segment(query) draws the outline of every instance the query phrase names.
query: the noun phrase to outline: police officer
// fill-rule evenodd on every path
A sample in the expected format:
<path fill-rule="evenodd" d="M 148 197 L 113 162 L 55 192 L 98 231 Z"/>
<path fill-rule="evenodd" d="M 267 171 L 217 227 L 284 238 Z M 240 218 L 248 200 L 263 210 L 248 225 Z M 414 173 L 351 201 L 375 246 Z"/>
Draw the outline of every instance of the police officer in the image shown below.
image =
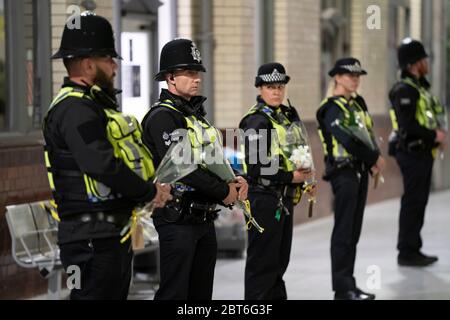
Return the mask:
<path fill-rule="evenodd" d="M 214 274 L 217 252 L 217 244 L 214 223 L 216 216 L 216 204 L 221 203 L 228 205 L 234 203 L 238 198 L 242 200 L 247 198 L 247 183 L 241 176 L 236 183 L 226 183 L 205 169 L 200 167 L 184 178 L 173 187 L 174 199 L 163 209 L 155 211 L 153 217 L 155 226 L 159 235 L 160 251 L 160 286 L 155 295 L 156 300 L 180 299 L 187 300 L 210 300 L 212 296 Z M 144 141 L 154 155 L 156 164 L 159 163 L 173 141 L 180 139 L 189 139 L 191 146 L 196 147 L 219 139 L 219 133 L 205 118 L 206 114 L 203 105 L 206 98 L 199 95 L 201 80 L 200 72 L 206 71 L 202 63 L 200 52 L 192 41 L 187 39 L 177 39 L 167 43 L 162 49 L 160 59 L 160 71 L 155 77 L 155 81 L 166 81 L 168 88 L 161 91 L 160 100 L 154 104 L 143 120 Z"/>
<path fill-rule="evenodd" d="M 404 266 L 426 266 L 438 261 L 437 257 L 423 254 L 420 250 L 422 246 L 422 240 L 420 234 L 424 221 L 424 215 L 430 191 L 433 160 L 438 148 L 443 148 L 446 143 L 446 132 L 438 126 L 435 107 L 438 102 L 430 95 L 430 85 L 425 77 L 428 73 L 428 56 L 422 44 L 418 41 L 407 38 L 401 44 L 398 49 L 398 60 L 401 71 L 401 80 L 395 84 L 389 94 L 390 101 L 393 107 L 391 114 L 394 129 L 397 133 L 397 137 L 391 141 L 391 147 L 403 175 L 404 193 L 401 200 L 398 241 L 397 248 L 399 252 L 398 257 L 398 264 Z"/>
<path fill-rule="evenodd" d="M 374 139 L 372 128 L 373 124 L 364 99 L 357 92 L 361 75 L 367 75 L 366 71 L 362 69 L 359 61 L 354 58 L 344 58 L 336 61 L 334 68 L 329 72 L 329 76 L 334 77 L 330 90 L 331 96 L 323 101 L 317 112 L 317 118 L 319 125 L 319 134 L 323 143 L 326 169 L 324 179 L 330 181 L 334 197 L 334 211 L 335 221 L 331 241 L 332 283 L 335 299 L 344 300 L 374 300 L 375 295 L 364 292 L 357 287 L 353 276 L 357 245 L 360 236 L 368 187 L 368 173 L 377 174 L 384 166 L 384 161 Z M 353 135 L 337 124 L 344 119 L 352 117 L 360 117 L 364 122 L 374 147 L 355 139 Z"/>
<path fill-rule="evenodd" d="M 245 299 L 252 300 L 287 299 L 287 294 L 283 276 L 288 267 L 292 241 L 294 202 L 298 201 L 301 183 L 312 176 L 311 170 L 297 170 L 284 158 L 284 154 L 275 150 L 276 146 L 272 144 L 271 130 L 276 130 L 277 136 L 285 136 L 287 128 L 294 122 L 300 120 L 295 108 L 282 104 L 285 96 L 286 85 L 290 79 L 281 63 L 268 63 L 260 66 L 255 81 L 255 86 L 259 91 L 257 102 L 242 119 L 239 126 L 245 132 L 245 162 L 244 167 L 249 183 L 249 196 L 252 214 L 265 231 L 261 234 L 254 228 L 250 228 L 248 232 L 248 243 L 245 273 Z M 279 164 L 275 167 L 268 161 L 270 152 L 278 155 L 275 160 Z M 297 191 L 297 201 L 293 199 Z"/>
<path fill-rule="evenodd" d="M 68 73 L 61 90 L 52 103 L 44 120 L 43 131 L 45 142 L 45 158 L 49 180 L 57 206 L 60 220 L 58 235 L 61 261 L 65 269 L 75 266 L 80 270 L 81 287 L 71 290 L 71 299 L 126 299 L 130 282 L 132 253 L 129 240 L 121 244 L 120 232 L 127 223 L 133 209 L 138 204 L 154 200 L 157 206 L 163 206 L 170 195 L 170 187 L 155 186 L 148 180 L 154 172 L 150 154 L 141 141 L 141 131 L 139 123 L 132 117 L 121 114 L 118 110 L 113 82 L 117 66 L 114 58 L 120 58 L 115 50 L 112 27 L 105 18 L 86 12 L 80 16 L 81 29 L 64 28 L 60 49 L 52 59 L 62 58 Z"/>

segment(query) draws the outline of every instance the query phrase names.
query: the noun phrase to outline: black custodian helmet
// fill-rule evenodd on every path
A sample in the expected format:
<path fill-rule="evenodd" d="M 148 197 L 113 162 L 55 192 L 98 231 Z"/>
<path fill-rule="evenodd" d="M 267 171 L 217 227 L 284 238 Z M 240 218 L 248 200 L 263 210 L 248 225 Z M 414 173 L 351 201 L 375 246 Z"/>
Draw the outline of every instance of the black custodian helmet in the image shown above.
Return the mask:
<path fill-rule="evenodd" d="M 71 29 L 66 22 L 63 32 L 59 50 L 52 56 L 52 59 L 69 58 L 98 55 L 109 55 L 115 58 L 121 58 L 115 49 L 115 42 L 112 27 L 108 20 L 103 17 L 95 15 L 93 12 L 87 11 L 79 15 L 80 21 L 80 28 L 73 27 Z"/>
<path fill-rule="evenodd" d="M 416 40 L 409 38 L 405 38 L 399 47 L 397 52 L 399 65 L 401 69 L 406 69 L 408 65 L 413 64 L 418 61 L 424 58 L 427 58 L 428 56 L 422 43 Z"/>
<path fill-rule="evenodd" d="M 268 63 L 264 64 L 259 67 L 257 76 L 255 78 L 255 87 L 259 87 L 264 84 L 277 83 L 282 83 L 286 84 L 289 82 L 290 78 L 286 73 L 284 66 L 282 64 L 275 62 L 271 62 L 273 63 Z"/>
<path fill-rule="evenodd" d="M 160 71 L 155 75 L 154 79 L 157 81 L 164 81 L 166 74 L 177 69 L 197 70 L 198 71 L 207 72 L 202 63 L 201 55 L 194 42 L 188 39 L 176 39 L 165 44 L 161 51 L 160 58 Z"/>

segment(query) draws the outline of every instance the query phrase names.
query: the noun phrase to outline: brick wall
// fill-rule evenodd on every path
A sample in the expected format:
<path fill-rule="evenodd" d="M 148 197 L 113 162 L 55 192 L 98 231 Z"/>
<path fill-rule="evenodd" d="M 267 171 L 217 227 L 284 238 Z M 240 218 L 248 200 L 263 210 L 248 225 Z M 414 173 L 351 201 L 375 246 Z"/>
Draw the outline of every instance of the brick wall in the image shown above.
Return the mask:
<path fill-rule="evenodd" d="M 255 98 L 255 90 L 253 86 L 255 73 L 255 55 L 254 40 L 255 36 L 254 23 L 254 19 L 255 5 L 254 1 L 226 0 L 215 0 L 213 4 L 215 48 L 214 56 L 215 70 L 214 78 L 215 84 L 215 125 L 221 128 L 236 128 L 240 120 L 247 110 L 254 104 Z"/>
<path fill-rule="evenodd" d="M 388 38 L 389 22 L 388 15 L 389 3 L 384 0 L 352 0 L 351 27 L 351 54 L 360 59 L 363 66 L 368 72 L 368 76 L 364 77 L 361 83 L 360 92 L 364 97 L 372 114 L 386 115 L 388 111 L 388 94 L 391 84 L 388 80 L 392 78 L 390 73 L 395 73 L 396 71 L 390 69 L 389 53 L 388 48 Z M 368 16 L 366 10 L 371 5 L 378 5 L 381 10 L 381 29 L 369 30 L 367 27 L 367 20 Z"/>
<path fill-rule="evenodd" d="M 11 240 L 5 217 L 6 206 L 8 205 L 42 200 L 50 198 L 50 192 L 46 175 L 46 170 L 43 164 L 43 157 L 42 146 L 35 143 L 34 144 L 22 145 L 11 147 L 0 145 L 0 299 L 10 299 L 27 298 L 46 291 L 47 281 L 40 277 L 37 270 L 20 268 L 13 260 L 11 256 Z"/>
<path fill-rule="evenodd" d="M 194 26 L 193 25 L 193 15 L 195 12 L 193 9 L 193 0 L 178 0 L 177 15 L 178 13 L 178 25 L 177 23 L 178 28 L 177 32 L 180 38 L 192 39 Z"/>
<path fill-rule="evenodd" d="M 285 65 L 287 72 L 291 77 L 291 81 L 287 87 L 287 96 L 298 109 L 303 120 L 310 120 L 315 119 L 315 114 L 321 100 L 320 91 L 320 52 L 321 48 L 320 39 L 320 1 L 310 0 L 277 0 L 275 3 L 275 59 Z"/>
<path fill-rule="evenodd" d="M 415 39 L 421 39 L 421 27 L 422 23 L 421 18 L 422 4 L 422 0 L 410 0 L 411 6 L 411 14 L 410 18 L 411 24 L 411 37 Z"/>

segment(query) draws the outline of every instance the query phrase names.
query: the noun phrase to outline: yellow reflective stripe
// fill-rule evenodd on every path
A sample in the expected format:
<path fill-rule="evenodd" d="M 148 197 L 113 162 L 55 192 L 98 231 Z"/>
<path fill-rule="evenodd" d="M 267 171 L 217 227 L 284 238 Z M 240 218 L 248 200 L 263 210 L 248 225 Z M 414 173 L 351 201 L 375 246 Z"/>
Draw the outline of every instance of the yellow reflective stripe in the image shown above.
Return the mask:
<path fill-rule="evenodd" d="M 333 157 L 337 159 L 338 158 L 346 158 L 350 157 L 350 155 L 345 149 L 336 139 L 332 134 L 333 152 Z M 334 101 L 343 112 L 344 113 L 344 117 L 348 118 L 350 115 L 350 111 L 344 106 L 347 102 L 344 98 L 340 97 L 339 99 L 334 100 Z"/>
<path fill-rule="evenodd" d="M 319 107 L 321 107 L 326 104 L 329 100 L 329 98 L 325 98 L 327 99 L 322 100 Z"/>
<path fill-rule="evenodd" d="M 257 107 L 257 104 L 256 104 L 254 105 L 253 105 L 245 115 L 244 118 L 248 116 L 249 115 L 254 114 L 259 110 L 255 107 Z"/>
<path fill-rule="evenodd" d="M 373 128 L 374 124 L 372 119 L 369 113 L 363 109 L 359 103 L 355 100 L 352 100 L 353 104 L 359 109 L 359 112 L 363 118 L 367 128 L 370 132 L 372 128 Z"/>
<path fill-rule="evenodd" d="M 398 129 L 398 123 L 394 108 L 391 108 L 389 111 L 390 116 L 393 130 L 396 131 L 398 131 L 399 127 Z"/>
<path fill-rule="evenodd" d="M 49 159 L 49 155 L 47 150 L 45 150 L 44 153 L 45 164 L 47 168 L 51 168 L 51 164 Z"/>
<path fill-rule="evenodd" d="M 73 91 L 73 88 L 71 87 L 65 87 L 67 88 L 62 88 L 58 93 L 56 97 L 53 100 L 50 105 L 50 109 L 68 96 L 69 93 Z"/>
<path fill-rule="evenodd" d="M 83 176 L 86 188 L 86 192 L 89 198 L 95 197 L 94 191 L 92 189 L 91 182 L 91 178 L 85 174 Z"/>
<path fill-rule="evenodd" d="M 319 127 L 318 131 L 319 137 L 322 144 L 322 146 L 324 151 L 324 155 L 327 156 L 328 154 L 327 145 L 326 145 L 322 130 Z"/>
<path fill-rule="evenodd" d="M 148 180 L 144 176 L 143 169 L 141 164 L 141 160 L 143 157 L 141 153 L 136 146 L 129 141 L 124 141 L 124 143 L 127 148 L 132 154 L 132 158 L 130 159 L 131 158 L 128 159 L 133 166 L 132 170 L 142 178 L 145 180 Z"/>
<path fill-rule="evenodd" d="M 344 113 L 344 115 L 347 119 L 349 116 L 349 110 L 345 107 L 345 103 L 348 103 L 344 100 L 343 102 L 342 99 L 342 98 L 339 99 L 334 101 L 339 108 L 340 106 L 340 108 Z"/>
<path fill-rule="evenodd" d="M 416 115 L 416 119 L 420 125 L 425 127 L 428 129 L 433 129 L 437 128 L 437 123 L 433 108 L 432 107 L 432 97 L 430 93 L 423 87 L 418 85 L 408 78 L 404 78 L 402 82 L 411 86 L 419 92 L 420 96 L 418 103 L 417 101 Z M 431 117 L 427 116 L 429 112 Z"/>
<path fill-rule="evenodd" d="M 433 148 L 432 151 L 432 155 L 433 159 L 436 159 L 438 152 L 438 148 Z"/>
<path fill-rule="evenodd" d="M 170 104 L 166 103 L 160 103 L 159 106 L 164 106 L 176 111 L 180 113 L 182 113 L 182 112 Z"/>
<path fill-rule="evenodd" d="M 49 159 L 49 155 L 47 150 L 45 150 L 44 153 L 45 164 L 47 169 L 47 175 L 50 187 L 53 192 L 55 189 L 54 181 L 52 172 L 50 171 L 51 169 L 51 164 Z"/>
<path fill-rule="evenodd" d="M 144 156 L 143 163 L 144 166 L 148 176 L 147 177 L 146 181 L 147 181 L 153 178 L 155 173 L 155 167 L 154 169 L 153 159 L 152 155 L 150 151 L 146 146 L 142 144 L 142 152 L 146 153 L 146 156 Z M 147 160 L 145 159 L 149 159 L 149 161 Z"/>
<path fill-rule="evenodd" d="M 53 176 L 51 172 L 48 172 L 47 174 L 49 182 L 50 187 L 53 192 L 55 189 L 54 181 Z"/>
<path fill-rule="evenodd" d="M 242 154 L 243 156 L 244 154 L 244 161 L 242 162 L 243 168 L 244 175 L 245 174 L 247 174 L 248 170 L 246 161 L 245 156 L 245 138 L 240 145 L 240 150 Z"/>

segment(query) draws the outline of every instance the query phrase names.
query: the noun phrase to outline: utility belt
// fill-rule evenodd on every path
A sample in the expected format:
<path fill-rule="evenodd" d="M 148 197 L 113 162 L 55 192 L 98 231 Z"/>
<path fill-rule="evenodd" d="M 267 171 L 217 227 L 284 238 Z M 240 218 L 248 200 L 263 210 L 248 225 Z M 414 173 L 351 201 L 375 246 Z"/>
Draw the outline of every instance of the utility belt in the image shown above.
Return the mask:
<path fill-rule="evenodd" d="M 257 179 L 250 179 L 250 188 L 256 191 L 260 191 L 273 193 L 274 194 L 278 197 L 284 196 L 288 196 L 290 194 L 287 189 L 294 189 L 289 187 L 288 185 L 279 185 L 273 184 L 270 180 L 258 177 Z"/>
<path fill-rule="evenodd" d="M 130 213 L 109 213 L 101 211 L 99 212 L 94 212 L 90 213 L 78 214 L 71 216 L 63 217 L 62 220 L 64 222 L 81 222 L 85 223 L 90 222 L 108 222 L 116 225 L 121 227 L 126 225 L 128 222 L 130 217 Z"/>
<path fill-rule="evenodd" d="M 291 185 L 272 185 L 268 184 L 269 180 L 259 177 L 256 181 L 257 183 L 253 182 L 250 186 L 250 191 L 260 191 L 264 193 L 268 192 L 276 197 L 278 201 L 277 206 L 275 213 L 275 220 L 280 221 L 282 213 L 283 215 L 288 216 L 291 214 L 288 208 L 285 204 L 285 200 L 287 200 L 287 203 L 291 203 L 294 205 L 298 204 L 301 198 L 301 190 L 299 186 Z M 296 194 L 300 191 L 300 195 Z"/>
<path fill-rule="evenodd" d="M 418 140 L 408 141 L 404 141 L 400 140 L 398 147 L 399 150 L 409 153 L 426 153 L 431 151 L 432 147 L 429 146 L 425 144 L 423 139 L 416 139 Z"/>
<path fill-rule="evenodd" d="M 395 156 L 396 151 L 398 150 L 409 153 L 427 153 L 431 151 L 434 146 L 426 145 L 423 139 L 416 139 L 412 140 L 403 135 L 396 133 L 395 136 L 393 135 L 389 142 L 390 143 L 389 148 L 389 154 Z"/>
<path fill-rule="evenodd" d="M 171 195 L 174 198 L 166 203 L 166 208 L 162 212 L 162 217 L 164 221 L 168 223 L 187 224 L 195 224 L 208 223 L 213 221 L 217 218 L 219 210 L 217 208 L 217 204 L 215 203 L 204 202 L 192 199 L 189 196 L 186 192 L 182 192 L 176 189 L 172 189 Z"/>
<path fill-rule="evenodd" d="M 324 181 L 329 181 L 333 175 L 337 173 L 339 171 L 345 169 L 351 169 L 355 170 L 359 172 L 362 172 L 368 169 L 364 163 L 364 162 L 350 158 L 340 158 L 331 160 L 331 159 L 326 158 L 326 167 L 325 172 L 323 176 Z"/>

